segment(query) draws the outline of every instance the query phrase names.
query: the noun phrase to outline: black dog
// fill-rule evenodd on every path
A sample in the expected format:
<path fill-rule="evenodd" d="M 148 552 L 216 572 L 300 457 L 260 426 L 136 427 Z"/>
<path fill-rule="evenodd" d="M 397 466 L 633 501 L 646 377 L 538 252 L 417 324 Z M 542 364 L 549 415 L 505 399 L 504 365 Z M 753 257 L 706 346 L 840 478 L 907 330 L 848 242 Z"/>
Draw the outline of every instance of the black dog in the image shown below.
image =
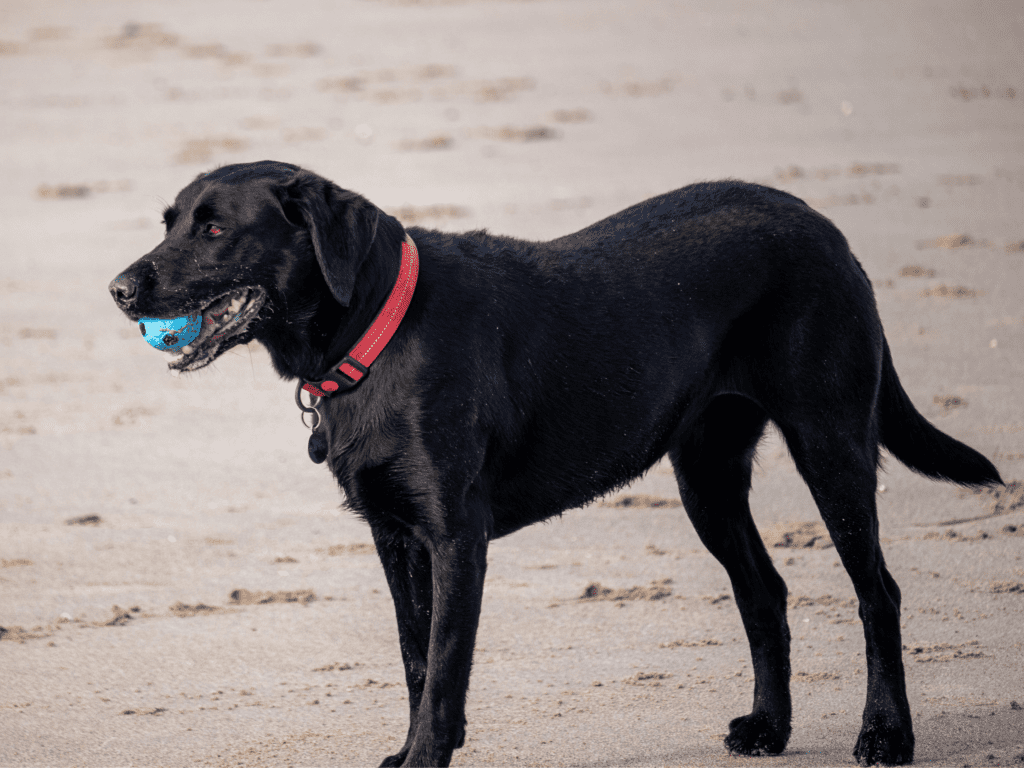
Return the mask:
<path fill-rule="evenodd" d="M 479 232 L 448 234 L 415 227 L 407 231 L 419 250 L 419 276 L 408 309 L 370 371 L 346 357 L 402 278 L 404 227 L 363 198 L 292 164 L 263 162 L 224 167 L 191 182 L 165 212 L 166 239 L 111 283 L 117 306 L 133 319 L 203 312 L 206 330 L 169 367 L 195 371 L 234 345 L 256 340 L 265 345 L 280 376 L 316 382 L 309 391 L 339 390 L 321 404 L 320 446 L 351 507 L 368 521 L 395 603 L 410 702 L 410 725 L 405 743 L 384 765 L 447 765 L 464 738 L 464 709 L 490 540 L 586 503 L 637 477 L 667 453 L 674 467 L 685 507 L 702 540 L 728 572 L 751 647 L 755 681 L 752 713 L 732 720 L 725 745 L 736 754 L 779 754 L 790 736 L 790 636 L 786 619 L 786 587 L 762 543 L 748 507 L 752 460 L 768 420 L 777 424 L 815 500 L 859 598 L 866 642 L 867 701 L 854 754 L 862 764 L 911 762 L 914 742 L 901 653 L 899 589 L 885 566 L 878 538 L 875 497 L 880 444 L 918 473 L 974 486 L 1002 482 L 994 466 L 974 450 L 938 431 L 914 409 L 894 370 L 868 279 L 836 227 L 791 194 L 735 181 L 697 184 L 648 200 L 569 236 L 538 244 Z M 344 356 L 350 376 L 336 371 Z"/>

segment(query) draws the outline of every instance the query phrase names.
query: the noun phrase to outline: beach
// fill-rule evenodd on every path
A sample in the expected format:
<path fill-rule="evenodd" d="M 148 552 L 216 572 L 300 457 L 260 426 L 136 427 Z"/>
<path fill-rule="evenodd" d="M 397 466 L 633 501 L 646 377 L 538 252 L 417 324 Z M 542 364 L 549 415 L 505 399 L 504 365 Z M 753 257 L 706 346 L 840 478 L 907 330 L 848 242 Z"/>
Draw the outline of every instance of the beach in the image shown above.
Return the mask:
<path fill-rule="evenodd" d="M 837 224 L 871 280 L 896 369 L 915 406 L 936 426 L 991 458 L 1008 485 L 977 492 L 917 476 L 886 453 L 878 479 L 878 515 L 886 563 L 901 588 L 904 656 L 920 766 L 1024 765 L 1024 308 L 1024 10 L 1013 2 L 699 2 L 579 0 L 354 0 L 290 5 L 279 0 L 0 2 L 0 695 L 0 766 L 375 766 L 406 738 L 408 702 L 391 598 L 366 524 L 344 506 L 344 496 L 328 469 L 309 461 L 292 382 L 280 380 L 258 343 L 235 348 L 204 370 L 176 378 L 109 297 L 108 282 L 162 240 L 162 209 L 198 174 L 229 163 L 276 159 L 306 167 L 362 195 L 409 226 L 493 232 L 537 241 L 569 234 L 635 203 L 700 180 L 738 178 L 790 191 Z M 702 546 L 682 509 L 672 469 L 665 459 L 627 489 L 492 543 L 467 709 L 467 739 L 452 765 L 653 766 L 850 766 L 865 696 L 864 638 L 854 591 L 780 434 L 772 426 L 759 447 L 750 502 L 755 520 L 789 589 L 794 712 L 790 745 L 779 757 L 730 757 L 722 742 L 730 720 L 749 711 L 754 687 L 749 650 L 725 571 Z"/>

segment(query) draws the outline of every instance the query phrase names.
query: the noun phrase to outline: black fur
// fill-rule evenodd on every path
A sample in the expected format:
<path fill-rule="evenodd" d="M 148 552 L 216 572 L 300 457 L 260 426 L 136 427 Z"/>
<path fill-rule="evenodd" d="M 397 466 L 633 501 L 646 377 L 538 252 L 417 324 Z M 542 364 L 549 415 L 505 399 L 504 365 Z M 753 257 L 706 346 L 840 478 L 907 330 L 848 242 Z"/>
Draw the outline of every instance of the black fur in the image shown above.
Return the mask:
<path fill-rule="evenodd" d="M 778 425 L 815 500 L 859 597 L 866 642 L 868 697 L 855 754 L 862 764 L 911 762 L 914 740 L 904 683 L 899 624 L 900 591 L 882 561 L 875 506 L 879 444 L 923 474 L 964 484 L 1001 483 L 997 470 L 983 456 L 934 428 L 913 408 L 894 370 L 869 283 L 839 230 L 791 194 L 730 180 L 697 184 L 653 198 L 569 236 L 538 244 L 473 231 L 462 235 L 410 228 L 421 257 L 420 278 L 408 315 L 361 385 L 323 404 L 330 467 L 353 509 L 368 521 L 393 595 L 409 692 L 410 725 L 405 742 L 385 765 L 446 765 L 464 738 L 464 707 L 490 540 L 588 502 L 634 479 L 667 453 L 675 469 L 685 507 L 702 540 L 728 571 L 750 644 L 755 674 L 753 712 L 731 722 L 725 746 L 741 755 L 782 752 L 790 735 L 789 650 L 785 586 L 756 530 L 748 504 L 752 460 L 768 420 Z M 316 379 L 346 352 L 372 320 L 396 278 L 404 232 L 399 223 L 364 199 L 294 165 L 265 163 L 230 166 L 200 177 L 181 192 L 169 212 L 167 239 L 111 283 L 115 298 L 129 317 L 179 315 L 202 307 L 237 286 L 256 286 L 265 298 L 258 315 L 230 344 L 256 339 L 265 345 L 282 377 Z"/>

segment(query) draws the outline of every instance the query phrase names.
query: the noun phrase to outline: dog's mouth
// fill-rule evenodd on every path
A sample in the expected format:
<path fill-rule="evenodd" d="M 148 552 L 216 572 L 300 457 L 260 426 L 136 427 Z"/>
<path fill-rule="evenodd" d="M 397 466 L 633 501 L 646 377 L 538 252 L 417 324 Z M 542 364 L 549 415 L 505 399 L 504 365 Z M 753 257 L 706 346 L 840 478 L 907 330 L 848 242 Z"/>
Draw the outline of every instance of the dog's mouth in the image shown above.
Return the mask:
<path fill-rule="evenodd" d="M 189 344 L 181 347 L 179 351 L 166 353 L 169 357 L 168 366 L 173 372 L 194 371 L 206 366 L 222 353 L 235 345 L 249 341 L 252 337 L 250 327 L 266 300 L 266 292 L 258 286 L 250 286 L 223 293 L 202 308 L 202 325 L 199 335 Z"/>

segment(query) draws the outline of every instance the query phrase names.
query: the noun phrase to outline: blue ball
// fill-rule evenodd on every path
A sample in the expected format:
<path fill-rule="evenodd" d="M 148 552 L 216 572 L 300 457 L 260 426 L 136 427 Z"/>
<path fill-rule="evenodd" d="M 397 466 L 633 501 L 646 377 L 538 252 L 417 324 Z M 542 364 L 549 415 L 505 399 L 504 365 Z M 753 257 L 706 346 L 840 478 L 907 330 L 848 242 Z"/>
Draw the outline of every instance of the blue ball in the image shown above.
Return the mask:
<path fill-rule="evenodd" d="M 178 351 L 197 337 L 200 333 L 202 325 L 202 314 L 194 314 L 169 319 L 155 318 L 143 318 L 138 322 L 141 332 L 147 343 L 160 350 L 167 351 Z"/>

